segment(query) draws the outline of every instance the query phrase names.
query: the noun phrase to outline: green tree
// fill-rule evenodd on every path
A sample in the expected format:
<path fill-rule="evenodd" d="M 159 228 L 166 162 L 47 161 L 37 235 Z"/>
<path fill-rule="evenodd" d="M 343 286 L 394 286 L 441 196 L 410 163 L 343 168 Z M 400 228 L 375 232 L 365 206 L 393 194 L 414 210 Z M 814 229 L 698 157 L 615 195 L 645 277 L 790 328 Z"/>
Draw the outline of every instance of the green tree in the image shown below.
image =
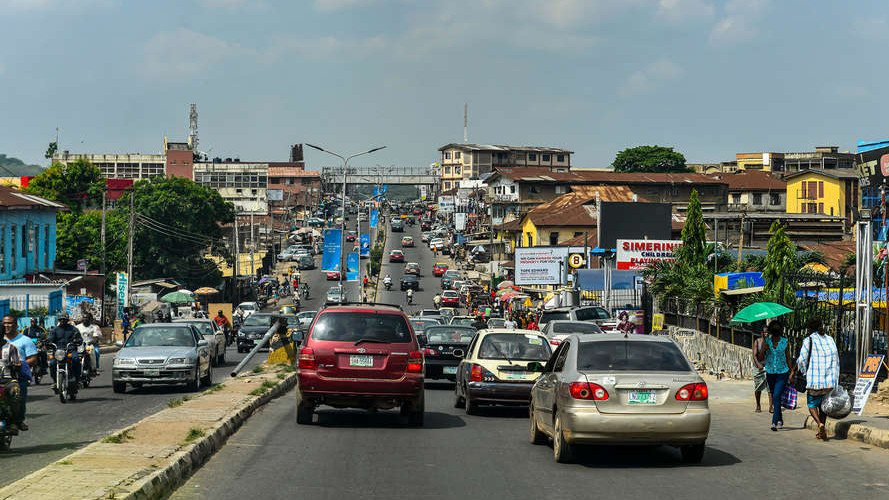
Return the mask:
<path fill-rule="evenodd" d="M 101 265 L 102 254 L 101 235 L 101 211 L 88 211 L 86 212 L 59 212 L 57 216 L 56 264 L 59 269 L 73 270 L 77 268 L 77 261 L 81 259 L 87 259 L 89 269 L 99 269 Z M 126 249 L 127 221 L 114 213 L 109 212 L 106 217 L 106 267 L 108 271 L 125 268 L 126 260 Z"/>
<path fill-rule="evenodd" d="M 51 160 L 53 156 L 58 150 L 58 146 L 57 142 L 54 141 L 49 143 L 47 150 L 45 154 L 45 158 Z"/>
<path fill-rule="evenodd" d="M 785 303 L 790 303 L 793 299 L 793 291 L 791 286 L 785 286 L 785 297 L 780 297 L 782 282 L 788 274 L 798 269 L 798 264 L 795 246 L 786 233 L 783 224 L 779 221 L 775 221 L 770 228 L 772 235 L 768 243 L 767 255 L 763 263 L 762 273 L 765 283 L 764 292 L 766 296 L 780 300 Z"/>
<path fill-rule="evenodd" d="M 681 236 L 683 244 L 678 253 L 678 259 L 682 265 L 697 265 L 705 263 L 708 256 L 712 251 L 712 245 L 708 245 L 706 237 L 706 226 L 703 218 L 702 207 L 697 190 L 693 188 L 690 198 L 686 214 L 687 218 L 682 230 Z"/>
<path fill-rule="evenodd" d="M 656 146 L 638 146 L 620 151 L 616 156 L 612 164 L 615 172 L 624 173 L 640 172 L 659 173 L 686 173 L 692 170 L 687 166 L 685 157 L 680 153 L 674 151 L 672 147 Z"/>
<path fill-rule="evenodd" d="M 79 159 L 68 164 L 55 163 L 31 180 L 26 190 L 28 193 L 65 204 L 73 211 L 82 211 L 87 205 L 100 203 L 106 181 L 97 167 L 84 159 Z"/>

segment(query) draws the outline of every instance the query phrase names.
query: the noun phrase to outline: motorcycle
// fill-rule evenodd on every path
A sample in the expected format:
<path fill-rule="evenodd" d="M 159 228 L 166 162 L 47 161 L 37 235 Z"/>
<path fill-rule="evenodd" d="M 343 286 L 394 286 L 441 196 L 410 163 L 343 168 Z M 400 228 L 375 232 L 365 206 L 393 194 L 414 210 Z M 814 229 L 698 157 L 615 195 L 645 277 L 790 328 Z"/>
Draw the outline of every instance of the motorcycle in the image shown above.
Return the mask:
<path fill-rule="evenodd" d="M 387 291 L 390 291 L 392 286 L 392 282 L 390 281 L 385 281 L 384 284 Z"/>
<path fill-rule="evenodd" d="M 35 385 L 40 385 L 41 382 L 41 378 L 49 373 L 48 358 L 45 339 L 34 339 L 35 345 L 36 343 L 38 361 L 37 365 L 32 368 L 32 374 Z"/>
<path fill-rule="evenodd" d="M 407 300 L 409 305 L 412 305 L 413 303 L 413 294 L 409 294 L 411 293 L 407 294 Z"/>
<path fill-rule="evenodd" d="M 93 352 L 94 346 L 90 344 L 85 346 L 82 345 L 78 347 L 78 352 L 81 362 L 81 375 L 79 381 L 81 387 L 86 389 L 90 385 L 94 369 L 95 357 L 94 359 L 95 354 Z"/>
<path fill-rule="evenodd" d="M 54 344 L 48 342 L 48 348 L 51 348 L 50 360 L 56 360 L 56 382 L 53 389 L 59 396 L 60 400 L 64 405 L 68 400 L 75 401 L 79 383 L 74 373 L 74 362 L 73 357 L 77 349 L 76 344 L 68 344 L 65 349 L 60 349 Z"/>
<path fill-rule="evenodd" d="M 5 383 L 0 383 L 0 452 L 10 449 L 12 437 L 18 434 L 18 431 L 12 431 L 9 427 L 12 423 L 11 421 L 14 416 L 8 409 L 7 400 L 16 399 L 21 397 L 19 384 L 15 380 L 11 380 Z"/>
<path fill-rule="evenodd" d="M 309 290 L 308 286 L 304 286 L 302 290 L 303 290 L 303 298 L 304 300 L 308 300 L 309 298 Z"/>

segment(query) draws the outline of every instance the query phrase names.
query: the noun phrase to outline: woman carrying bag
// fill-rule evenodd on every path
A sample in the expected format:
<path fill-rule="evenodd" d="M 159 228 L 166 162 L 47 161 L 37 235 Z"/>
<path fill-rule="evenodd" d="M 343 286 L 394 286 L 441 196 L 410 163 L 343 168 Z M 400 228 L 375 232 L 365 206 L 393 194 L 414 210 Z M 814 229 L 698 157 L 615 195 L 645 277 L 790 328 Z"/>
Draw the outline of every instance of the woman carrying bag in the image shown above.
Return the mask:
<path fill-rule="evenodd" d="M 788 339 L 783 336 L 783 325 L 777 319 L 768 325 L 768 337 L 760 344 L 759 359 L 763 362 L 772 403 L 772 415 L 771 430 L 775 431 L 783 427 L 782 396 L 788 381 L 788 377 L 792 363 L 788 347 Z"/>

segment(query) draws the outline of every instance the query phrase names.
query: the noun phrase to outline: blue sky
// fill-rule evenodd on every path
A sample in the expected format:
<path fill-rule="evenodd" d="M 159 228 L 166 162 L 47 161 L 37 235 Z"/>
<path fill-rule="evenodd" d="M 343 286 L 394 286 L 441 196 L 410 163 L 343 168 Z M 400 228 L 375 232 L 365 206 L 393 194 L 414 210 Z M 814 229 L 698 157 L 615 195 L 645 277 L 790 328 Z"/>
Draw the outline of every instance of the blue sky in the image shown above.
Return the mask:
<path fill-rule="evenodd" d="M 1 0 L 0 11 L 0 151 L 32 163 L 45 163 L 42 153 L 60 126 L 62 147 L 73 152 L 160 152 L 163 138 L 185 139 L 188 103 L 198 103 L 201 149 L 215 156 L 238 156 L 243 160 L 286 160 L 288 143 L 311 142 L 346 154 L 385 144 L 387 149 L 365 158 L 358 165 L 426 165 L 438 159 L 437 147 L 462 140 L 463 103 L 468 101 L 470 142 L 565 147 L 575 151 L 574 166 L 606 168 L 618 150 L 643 143 L 674 146 L 692 162 L 731 160 L 737 152 L 810 150 L 817 145 L 836 145 L 854 151 L 856 140 L 889 137 L 887 104 L 878 97 L 889 76 L 885 53 L 889 38 L 889 5 L 885 1 L 715 0 L 290 0 Z M 310 168 L 335 163 L 321 153 L 307 152 Z"/>

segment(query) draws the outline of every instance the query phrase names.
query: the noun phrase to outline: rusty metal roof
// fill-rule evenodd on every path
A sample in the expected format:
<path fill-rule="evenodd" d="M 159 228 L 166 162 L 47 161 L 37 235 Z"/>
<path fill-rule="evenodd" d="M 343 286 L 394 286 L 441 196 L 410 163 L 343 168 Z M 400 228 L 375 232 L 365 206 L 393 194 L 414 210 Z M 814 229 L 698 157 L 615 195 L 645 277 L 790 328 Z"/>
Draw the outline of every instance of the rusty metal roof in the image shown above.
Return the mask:
<path fill-rule="evenodd" d="M 48 200 L 44 198 L 24 193 L 17 190 L 10 186 L 0 186 L 0 209 L 13 209 L 42 208 L 58 210 L 66 210 L 69 208 L 62 204 Z"/>
<path fill-rule="evenodd" d="M 576 168 L 566 172 L 555 172 L 549 168 L 537 167 L 513 167 L 509 168 L 498 168 L 497 173 L 513 181 L 532 182 L 587 184 L 616 184 L 620 185 L 637 184 L 728 184 L 723 180 L 715 179 L 704 174 L 692 173 L 618 173 L 606 170 L 580 170 Z"/>
<path fill-rule="evenodd" d="M 634 193 L 625 186 L 573 186 L 572 189 L 579 188 L 573 192 L 562 195 L 548 202 L 542 204 L 529 211 L 527 215 L 535 226 L 597 226 L 598 221 L 596 200 L 602 201 L 629 202 L 633 201 Z"/>
<path fill-rule="evenodd" d="M 728 185 L 730 191 L 782 191 L 786 189 L 786 183 L 768 172 L 758 171 L 742 171 L 737 173 L 727 174 L 717 174 L 710 176 L 715 179 L 725 181 Z"/>

